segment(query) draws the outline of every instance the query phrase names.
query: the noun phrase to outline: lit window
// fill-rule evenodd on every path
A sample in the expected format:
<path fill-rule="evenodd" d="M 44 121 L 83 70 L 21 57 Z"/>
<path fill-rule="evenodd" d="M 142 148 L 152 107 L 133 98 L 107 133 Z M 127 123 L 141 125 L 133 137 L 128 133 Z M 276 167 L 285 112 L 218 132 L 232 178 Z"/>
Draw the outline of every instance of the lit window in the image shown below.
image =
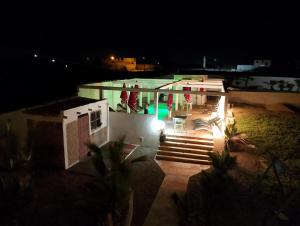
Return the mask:
<path fill-rule="evenodd" d="M 96 132 L 94 131 L 100 128 L 102 124 L 101 119 L 101 112 L 102 111 L 99 110 L 91 112 L 90 117 L 90 127 L 92 132 Z"/>

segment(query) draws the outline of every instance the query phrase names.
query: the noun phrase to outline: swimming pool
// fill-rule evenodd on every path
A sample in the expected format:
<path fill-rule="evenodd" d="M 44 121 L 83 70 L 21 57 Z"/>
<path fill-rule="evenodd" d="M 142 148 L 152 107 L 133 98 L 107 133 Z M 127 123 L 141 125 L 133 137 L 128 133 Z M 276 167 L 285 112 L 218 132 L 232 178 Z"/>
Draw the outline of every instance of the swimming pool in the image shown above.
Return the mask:
<path fill-rule="evenodd" d="M 158 103 L 158 118 L 159 120 L 163 120 L 164 118 L 168 116 L 168 111 L 167 104 L 165 103 Z M 149 114 L 154 114 L 154 104 L 150 104 L 148 110 Z M 173 104 L 172 107 L 173 110 L 175 108 L 175 104 Z M 140 111 L 142 112 L 139 112 L 139 114 L 144 114 L 144 111 Z"/>

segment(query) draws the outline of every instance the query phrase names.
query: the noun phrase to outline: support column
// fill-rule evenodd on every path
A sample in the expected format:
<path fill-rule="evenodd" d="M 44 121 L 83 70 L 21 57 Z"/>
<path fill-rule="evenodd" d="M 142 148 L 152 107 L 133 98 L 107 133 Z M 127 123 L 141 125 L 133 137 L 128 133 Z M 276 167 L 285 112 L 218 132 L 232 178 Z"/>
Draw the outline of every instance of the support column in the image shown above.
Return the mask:
<path fill-rule="evenodd" d="M 175 110 L 178 111 L 179 98 L 179 94 L 177 92 L 175 95 L 176 100 L 175 98 Z M 179 89 L 178 88 L 177 84 L 175 87 L 175 90 Z"/>
<path fill-rule="evenodd" d="M 176 97 L 175 102 L 175 110 L 178 111 L 178 103 L 179 99 L 178 101 L 179 97 L 179 95 L 177 92 L 175 96 L 176 96 L 175 99 Z"/>
<path fill-rule="evenodd" d="M 227 124 L 227 117 L 228 103 L 228 97 L 229 96 L 225 95 L 225 99 L 224 103 L 225 101 L 224 106 L 225 104 L 224 109 L 224 113 L 225 123 L 225 127 Z"/>
<path fill-rule="evenodd" d="M 140 92 L 139 95 L 139 106 L 144 106 L 142 104 L 143 92 Z M 139 87 L 142 88 L 142 86 Z"/>
<path fill-rule="evenodd" d="M 147 102 L 150 106 L 151 98 L 151 93 L 149 92 L 147 92 Z"/>
<path fill-rule="evenodd" d="M 99 89 L 99 100 L 102 100 L 104 98 L 103 94 L 103 90 L 101 89 Z"/>
<path fill-rule="evenodd" d="M 157 120 L 158 118 L 158 92 L 156 91 L 154 91 L 154 114 L 156 118 Z"/>

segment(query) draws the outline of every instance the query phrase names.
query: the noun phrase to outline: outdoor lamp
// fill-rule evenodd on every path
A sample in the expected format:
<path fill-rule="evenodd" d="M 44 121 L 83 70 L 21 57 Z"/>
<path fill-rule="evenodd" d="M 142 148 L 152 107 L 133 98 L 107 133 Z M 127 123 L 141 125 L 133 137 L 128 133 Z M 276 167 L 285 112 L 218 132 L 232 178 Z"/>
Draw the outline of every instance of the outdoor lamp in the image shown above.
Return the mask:
<path fill-rule="evenodd" d="M 151 126 L 154 131 L 160 131 L 160 132 L 164 130 L 165 128 L 165 122 L 161 120 L 154 119 L 152 122 L 152 125 Z"/>

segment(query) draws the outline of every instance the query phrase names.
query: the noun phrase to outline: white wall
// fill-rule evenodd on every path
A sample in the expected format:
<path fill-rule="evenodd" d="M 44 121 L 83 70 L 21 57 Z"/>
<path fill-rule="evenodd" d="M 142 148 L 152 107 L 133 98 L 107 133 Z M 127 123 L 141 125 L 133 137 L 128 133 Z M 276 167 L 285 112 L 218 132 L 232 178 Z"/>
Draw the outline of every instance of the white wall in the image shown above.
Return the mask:
<path fill-rule="evenodd" d="M 90 114 L 92 111 L 101 110 L 101 120 L 102 124 L 99 130 L 103 128 L 108 126 L 109 116 L 108 108 L 108 104 L 107 100 L 102 100 L 97 102 L 74 108 L 63 111 L 61 116 L 63 119 L 63 128 L 64 146 L 65 166 L 66 169 L 71 167 L 72 165 L 69 164 L 68 157 L 68 151 L 67 138 L 66 125 L 74 121 L 77 121 L 80 114 L 77 114 L 78 111 L 82 114 L 86 114 L 86 113 Z M 89 132 L 91 136 L 91 127 Z M 109 136 L 108 135 L 108 139 L 106 142 L 110 141 L 109 140 Z M 108 128 L 108 132 L 109 134 L 109 130 Z"/>
<path fill-rule="evenodd" d="M 261 88 L 262 89 L 270 89 L 270 86 L 264 83 L 266 82 L 270 82 L 270 80 L 278 81 L 282 80 L 286 82 L 289 82 L 295 85 L 292 90 L 292 91 L 296 91 L 297 89 L 297 87 L 295 81 L 296 79 L 300 79 L 298 78 L 280 77 L 265 77 L 255 76 L 251 76 L 249 77 L 253 79 L 249 79 L 248 83 L 248 87 L 251 86 L 257 86 Z M 275 84 L 274 89 L 274 90 L 278 91 L 280 90 L 277 84 L 276 86 Z M 239 86 L 242 87 L 244 86 L 244 82 L 242 80 Z M 234 83 L 236 85 L 237 85 L 235 81 Z M 238 81 L 238 80 L 239 79 L 235 80 Z"/>
<path fill-rule="evenodd" d="M 78 95 L 78 96 L 88 98 L 99 100 L 100 96 L 99 90 L 97 89 L 93 89 L 79 88 Z"/>
<path fill-rule="evenodd" d="M 253 104 L 262 105 L 283 104 L 289 104 L 294 105 L 298 107 L 300 107 L 300 93 L 296 93 L 276 92 L 259 92 L 239 91 L 229 91 L 229 101 L 232 102 L 242 103 Z"/>
<path fill-rule="evenodd" d="M 117 141 L 119 137 L 126 136 L 125 143 L 139 144 L 145 146 L 149 146 L 155 148 L 159 147 L 159 132 L 152 129 L 152 124 L 155 119 L 155 115 L 150 115 L 130 114 L 118 112 L 110 112 L 109 115 L 110 141 Z"/>

